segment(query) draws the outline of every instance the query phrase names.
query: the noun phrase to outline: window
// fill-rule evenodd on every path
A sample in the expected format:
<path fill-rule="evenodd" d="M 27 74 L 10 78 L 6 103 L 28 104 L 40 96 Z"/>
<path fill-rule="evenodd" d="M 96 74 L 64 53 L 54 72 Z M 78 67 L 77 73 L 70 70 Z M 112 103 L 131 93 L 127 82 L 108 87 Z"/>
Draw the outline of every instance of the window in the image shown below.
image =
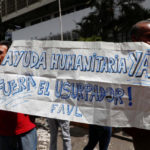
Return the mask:
<path fill-rule="evenodd" d="M 27 0 L 17 0 L 17 10 L 21 9 L 27 6 Z"/>
<path fill-rule="evenodd" d="M 7 0 L 7 14 L 11 13 L 15 11 L 15 0 Z"/>
<path fill-rule="evenodd" d="M 34 4 L 35 3 L 39 1 L 40 0 L 28 0 L 28 5 Z"/>
<path fill-rule="evenodd" d="M 3 17 L 4 16 L 6 15 L 5 2 L 6 1 L 2 1 L 1 11 L 3 12 L 1 12 Z"/>

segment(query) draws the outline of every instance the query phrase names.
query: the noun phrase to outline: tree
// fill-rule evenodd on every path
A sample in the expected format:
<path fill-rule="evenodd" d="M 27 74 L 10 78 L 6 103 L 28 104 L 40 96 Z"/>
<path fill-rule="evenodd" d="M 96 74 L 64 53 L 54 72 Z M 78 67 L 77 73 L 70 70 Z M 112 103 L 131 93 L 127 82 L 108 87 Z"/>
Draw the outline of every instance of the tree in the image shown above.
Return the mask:
<path fill-rule="evenodd" d="M 89 3 L 93 9 L 93 13 L 92 11 L 88 16 L 83 18 L 81 22 L 77 24 L 79 27 L 79 29 L 75 31 L 79 34 L 79 36 L 83 38 L 87 38 L 95 36 L 95 37 L 99 37 L 104 41 L 120 41 L 125 39 L 123 37 L 121 40 L 120 35 L 122 35 L 127 41 L 128 39 L 129 32 L 132 26 L 132 25 L 141 20 L 146 19 L 150 16 L 150 10 L 148 9 L 143 8 L 140 4 L 142 2 L 146 0 L 108 0 L 110 1 L 102 0 L 90 0 Z"/>
<path fill-rule="evenodd" d="M 98 0 L 100 1 L 95 0 L 93 1 L 89 1 L 90 4 L 94 11 L 89 14 L 88 16 L 83 18 L 81 22 L 77 24 L 80 28 L 81 29 L 76 30 L 77 34 L 78 32 L 80 36 L 86 38 L 93 36 L 97 36 L 102 38 L 102 40 L 106 40 L 108 36 L 108 33 L 110 26 L 109 26 L 112 21 L 114 17 L 114 0 L 108 0 L 110 1 L 102 0 Z"/>

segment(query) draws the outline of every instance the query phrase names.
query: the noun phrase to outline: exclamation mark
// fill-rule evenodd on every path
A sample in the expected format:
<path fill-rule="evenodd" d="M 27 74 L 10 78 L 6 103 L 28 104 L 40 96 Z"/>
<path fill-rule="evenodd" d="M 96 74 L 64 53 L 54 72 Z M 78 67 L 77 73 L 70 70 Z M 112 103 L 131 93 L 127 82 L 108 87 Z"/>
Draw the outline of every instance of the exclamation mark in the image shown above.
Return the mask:
<path fill-rule="evenodd" d="M 128 87 L 128 91 L 129 103 L 129 104 L 127 105 L 132 106 L 132 92 L 131 94 L 132 90 L 131 92 L 131 87 Z"/>

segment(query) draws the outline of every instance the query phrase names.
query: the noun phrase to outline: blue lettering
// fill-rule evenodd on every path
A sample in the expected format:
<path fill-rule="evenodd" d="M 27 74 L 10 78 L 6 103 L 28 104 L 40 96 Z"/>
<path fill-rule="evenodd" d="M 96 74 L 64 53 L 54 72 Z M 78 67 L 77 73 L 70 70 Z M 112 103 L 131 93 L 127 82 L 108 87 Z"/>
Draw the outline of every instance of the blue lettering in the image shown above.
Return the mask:
<path fill-rule="evenodd" d="M 62 104 L 59 108 L 57 113 L 61 113 L 61 111 L 64 115 L 65 113 L 64 104 Z"/>
<path fill-rule="evenodd" d="M 108 72 L 108 58 L 106 57 L 105 56 L 102 62 L 101 69 L 100 67 L 100 72 L 103 73 L 105 69 L 105 72 Z"/>
<path fill-rule="evenodd" d="M 124 95 L 124 90 L 120 88 L 117 88 L 115 91 L 115 99 L 114 104 L 117 105 L 118 103 L 119 101 L 121 105 L 122 104 L 123 104 L 122 96 L 123 98 Z"/>
<path fill-rule="evenodd" d="M 32 77 L 33 76 L 27 76 L 26 79 L 27 90 L 28 92 L 30 90 L 30 86 L 31 84 L 34 88 L 36 85 L 36 83 Z"/>
<path fill-rule="evenodd" d="M 51 56 L 50 68 L 51 70 L 56 69 L 58 69 L 58 62 L 60 55 L 58 53 L 57 55 L 53 54 Z"/>
<path fill-rule="evenodd" d="M 63 81 L 56 80 L 55 92 L 55 96 L 58 98 L 60 98 L 62 91 L 63 85 Z M 59 81 L 60 83 L 60 88 L 59 85 Z"/>
<path fill-rule="evenodd" d="M 22 61 L 23 67 L 28 67 L 30 65 L 31 53 L 30 51 L 24 51 L 23 60 Z"/>
<path fill-rule="evenodd" d="M 84 99 L 83 94 L 84 93 L 82 93 L 84 89 L 84 85 L 81 83 L 77 83 L 77 92 L 78 90 L 77 94 L 78 93 L 77 98 L 78 102 L 80 99 Z"/>
<path fill-rule="evenodd" d="M 115 72 L 113 68 L 113 67 L 115 64 L 115 58 L 114 60 L 111 56 L 108 60 L 108 72 L 110 73 L 114 73 Z"/>
<path fill-rule="evenodd" d="M 65 68 L 66 63 L 67 59 L 67 55 L 64 55 L 64 57 L 61 53 L 59 59 L 59 69 L 64 70 Z"/>
<path fill-rule="evenodd" d="M 78 55 L 76 59 L 75 68 L 75 70 L 79 69 L 77 68 L 80 67 L 80 71 L 83 71 L 83 62 L 82 58 L 83 56 L 82 55 Z"/>
<path fill-rule="evenodd" d="M 47 68 L 46 63 L 46 52 L 42 52 L 41 57 L 40 55 L 39 61 L 35 68 L 38 69 L 40 69 L 38 68 L 42 65 L 43 66 L 43 70 L 45 70 Z"/>
<path fill-rule="evenodd" d="M 55 108 L 58 107 L 58 104 L 52 104 L 51 111 L 51 113 L 55 112 L 53 111 L 57 109 Z"/>
<path fill-rule="evenodd" d="M 96 73 L 97 72 L 99 72 L 101 67 L 101 61 L 105 59 L 104 58 L 103 56 L 98 56 L 96 57 L 97 63 Z"/>
<path fill-rule="evenodd" d="M 15 53 L 15 58 L 13 66 L 16 67 L 17 67 L 24 53 L 24 51 L 17 51 L 13 52 Z"/>
<path fill-rule="evenodd" d="M 127 73 L 126 61 L 125 58 L 121 58 L 119 64 L 118 68 L 118 72 L 121 73 L 122 70 L 124 72 L 122 73 Z"/>
<path fill-rule="evenodd" d="M 79 112 L 78 106 L 77 108 L 76 106 L 75 115 L 77 117 L 82 117 L 82 114 L 80 113 Z"/>
<path fill-rule="evenodd" d="M 149 61 L 149 56 L 150 54 L 145 54 L 138 68 L 137 67 L 137 72 L 135 74 L 136 77 L 142 77 L 142 76 L 145 70 L 146 74 L 145 77 L 148 78 L 150 78 L 148 70 L 149 64 L 148 59 Z"/>
<path fill-rule="evenodd" d="M 131 59 L 132 63 L 131 67 L 130 67 L 128 75 L 131 76 L 133 76 L 138 65 L 140 61 L 143 54 L 143 52 L 136 52 L 136 57 L 134 53 L 129 53 L 129 58 Z"/>
<path fill-rule="evenodd" d="M 87 84 L 86 86 L 85 84 L 85 99 L 84 97 L 85 101 L 88 101 L 88 97 L 89 93 L 93 90 L 93 86 L 91 84 Z"/>
<path fill-rule="evenodd" d="M 45 81 L 40 81 L 40 82 L 38 90 L 38 95 L 43 95 L 44 85 L 45 85 Z"/>
<path fill-rule="evenodd" d="M 96 53 L 93 53 L 93 56 L 91 64 L 91 72 L 94 72 L 95 68 L 95 65 Z"/>
<path fill-rule="evenodd" d="M 13 52 L 12 51 L 8 51 L 7 54 L 4 59 L 2 63 L 0 64 L 3 66 L 7 65 L 6 64 L 7 62 L 9 66 L 12 66 L 13 62 Z"/>
<path fill-rule="evenodd" d="M 70 95 L 70 89 L 69 89 L 71 86 L 69 82 L 64 82 L 63 86 L 63 90 L 65 91 L 64 95 L 63 93 L 61 97 L 63 99 L 69 99 Z"/>
<path fill-rule="evenodd" d="M 68 105 L 67 106 L 67 114 L 70 115 L 71 115 L 72 112 L 74 108 L 74 106 Z M 71 107 L 71 108 L 70 109 L 70 107 Z"/>
<path fill-rule="evenodd" d="M 87 56 L 82 57 L 84 58 L 83 61 L 83 71 L 90 71 L 91 67 L 92 60 L 92 56 L 89 56 L 89 59 L 87 61 Z"/>
<path fill-rule="evenodd" d="M 18 77 L 18 83 L 19 89 L 18 87 L 18 92 L 21 92 L 26 89 L 25 82 L 25 78 L 24 77 L 20 77 L 19 79 Z"/>
<path fill-rule="evenodd" d="M 67 57 L 65 69 L 68 70 L 71 68 L 71 70 L 75 70 L 74 66 L 75 68 L 75 63 L 76 55 L 68 55 Z"/>
<path fill-rule="evenodd" d="M 106 96 L 106 100 L 109 102 L 112 102 L 114 99 L 114 92 L 113 88 L 109 87 L 107 88 L 106 89 L 106 94 L 105 92 Z"/>
<path fill-rule="evenodd" d="M 36 66 L 39 60 L 39 57 L 37 53 L 33 51 L 33 53 L 31 50 L 31 56 L 30 67 L 32 68 Z"/>

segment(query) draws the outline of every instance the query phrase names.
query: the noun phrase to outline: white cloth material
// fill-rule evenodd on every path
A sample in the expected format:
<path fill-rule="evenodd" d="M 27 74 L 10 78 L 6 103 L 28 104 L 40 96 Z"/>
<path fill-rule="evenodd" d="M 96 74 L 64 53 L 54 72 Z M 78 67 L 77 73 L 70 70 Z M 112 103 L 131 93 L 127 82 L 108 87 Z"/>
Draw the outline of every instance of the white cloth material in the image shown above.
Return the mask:
<path fill-rule="evenodd" d="M 117 43 L 103 42 L 85 42 L 63 41 L 59 41 L 17 40 L 19 41 L 14 41 L 7 53 L 7 54 L 0 66 L 0 110 L 4 110 L 44 117 L 71 121 L 104 126 L 119 127 L 133 127 L 150 130 L 150 95 L 149 91 L 150 87 L 150 45 L 140 42 Z"/>
<path fill-rule="evenodd" d="M 70 131 L 70 122 L 66 120 L 65 120 L 49 119 L 48 122 L 49 122 L 50 130 L 50 135 L 51 133 L 50 140 L 50 150 L 57 150 L 57 142 L 58 128 L 60 127 L 62 132 L 63 146 L 63 150 L 71 150 L 72 148 L 71 144 Z"/>

